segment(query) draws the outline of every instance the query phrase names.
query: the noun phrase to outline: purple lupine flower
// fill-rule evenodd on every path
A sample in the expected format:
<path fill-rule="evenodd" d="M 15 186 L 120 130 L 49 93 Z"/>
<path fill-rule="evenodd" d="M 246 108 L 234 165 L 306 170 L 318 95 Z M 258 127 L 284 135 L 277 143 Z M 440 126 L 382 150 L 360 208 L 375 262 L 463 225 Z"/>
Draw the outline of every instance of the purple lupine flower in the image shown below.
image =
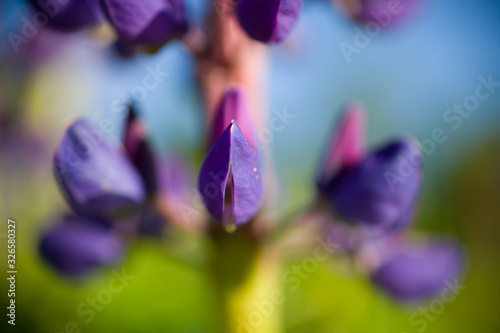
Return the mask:
<path fill-rule="evenodd" d="M 152 46 L 164 44 L 171 39 L 182 35 L 188 31 L 188 23 L 186 17 L 182 0 L 101 0 L 102 7 L 109 20 L 116 30 L 119 36 L 126 42 L 138 45 L 150 45 Z"/>
<path fill-rule="evenodd" d="M 333 140 L 325 155 L 327 160 L 322 164 L 318 179 L 318 187 L 320 191 L 330 202 L 335 210 L 347 219 L 380 230 L 385 230 L 405 227 L 410 220 L 419 191 L 421 180 L 421 172 L 420 168 L 421 158 L 420 150 L 412 139 L 400 139 L 392 142 L 380 149 L 364 156 L 363 112 L 359 106 L 351 105 L 347 110 L 341 121 Z"/>
<path fill-rule="evenodd" d="M 294 26 L 300 12 L 302 5 L 302 0 L 237 0 L 236 9 L 236 13 L 241 26 L 251 38 L 265 43 L 272 42 L 281 42 L 288 36 Z"/>
<path fill-rule="evenodd" d="M 98 24 L 102 19 L 102 14 L 98 0 L 67 0 L 63 1 L 43 0 L 29 0 L 35 9 L 45 14 L 48 19 L 49 26 L 62 31 L 72 31 Z"/>
<path fill-rule="evenodd" d="M 218 140 L 225 130 L 231 123 L 232 121 L 236 121 L 240 127 L 252 151 L 256 151 L 255 142 L 255 134 L 253 126 L 249 116 L 249 112 L 245 95 L 240 86 L 232 86 L 226 90 L 217 109 L 213 122 L 210 144 L 213 145 Z"/>
<path fill-rule="evenodd" d="M 85 120 L 81 119 L 76 121 L 68 128 L 54 157 L 54 171 L 58 182 L 68 203 L 77 214 L 87 216 L 108 217 L 134 210 L 145 200 L 145 193 L 143 183 L 139 174 L 122 149 L 105 141 L 104 135 Z"/>
<path fill-rule="evenodd" d="M 392 142 L 381 149 L 369 154 L 356 166 L 344 169 L 339 176 L 328 185 L 325 192 L 336 210 L 342 215 L 350 220 L 381 229 L 391 229 L 397 226 L 401 227 L 406 225 L 408 221 L 400 221 L 404 215 L 410 216 L 409 211 L 418 195 L 421 182 L 421 171 L 419 166 L 411 166 L 409 161 L 413 161 L 415 155 L 420 157 L 420 153 L 413 140 L 401 139 Z M 411 169 L 401 171 L 409 165 Z"/>
<path fill-rule="evenodd" d="M 144 182 L 146 193 L 150 195 L 156 192 L 157 188 L 157 175 L 154 154 L 147 141 L 147 131 L 143 122 L 137 117 L 133 106 L 129 105 L 128 108 L 128 114 L 125 126 L 123 138 L 124 147 L 130 159 L 136 168 Z"/>
<path fill-rule="evenodd" d="M 99 220 L 82 217 L 72 216 L 66 216 L 44 234 L 39 245 L 42 256 L 52 267 L 62 274 L 71 277 L 82 277 L 91 273 L 100 267 L 110 265 L 116 263 L 121 257 L 125 250 L 125 246 L 121 240 L 112 230 L 109 223 Z"/>
<path fill-rule="evenodd" d="M 263 196 L 263 187 L 258 159 L 251 150 L 249 145 L 236 121 L 234 121 L 227 128 L 214 145 L 206 157 L 201 168 L 198 180 L 198 190 L 207 209 L 214 218 L 227 225 L 238 225 L 248 222 L 257 212 L 261 204 Z"/>
<path fill-rule="evenodd" d="M 401 242 L 383 251 L 381 264 L 372 274 L 372 279 L 375 284 L 395 298 L 402 301 L 416 301 L 434 296 L 455 285 L 462 272 L 464 264 L 464 257 L 463 250 L 457 242 L 446 239 L 436 239 L 425 242 Z"/>

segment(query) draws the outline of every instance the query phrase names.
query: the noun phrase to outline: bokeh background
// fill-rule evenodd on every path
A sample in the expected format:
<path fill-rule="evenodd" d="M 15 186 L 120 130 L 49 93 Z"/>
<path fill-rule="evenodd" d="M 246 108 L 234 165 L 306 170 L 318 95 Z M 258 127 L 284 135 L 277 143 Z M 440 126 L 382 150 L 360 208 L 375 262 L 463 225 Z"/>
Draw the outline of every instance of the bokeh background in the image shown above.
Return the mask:
<path fill-rule="evenodd" d="M 351 99 L 359 99 L 366 105 L 368 114 L 368 141 L 373 147 L 396 135 L 408 133 L 423 141 L 430 138 L 434 129 L 441 127 L 449 138 L 424 159 L 425 181 L 413 232 L 432 231 L 455 235 L 463 241 L 468 255 L 467 270 L 464 283 L 467 288 L 423 329 L 410 323 L 410 315 L 430 304 L 401 305 L 374 288 L 365 276 L 341 262 L 326 262 L 296 291 L 287 291 L 283 314 L 286 332 L 340 333 L 345 332 L 500 332 L 500 260 L 500 87 L 455 130 L 442 118 L 445 111 L 474 93 L 480 75 L 500 82 L 500 4 L 494 0 L 425 0 L 412 15 L 378 35 L 348 64 L 338 45 L 353 42 L 356 24 L 326 1 L 308 0 L 297 27 L 285 44 L 270 47 L 267 110 L 285 110 L 296 116 L 282 132 L 276 133 L 270 145 L 282 193 L 276 211 L 285 214 L 307 205 L 313 196 L 314 172 L 322 150 L 342 106 Z M 123 119 L 111 110 L 115 100 L 126 100 L 134 87 L 141 84 L 149 66 L 167 71 L 169 75 L 140 102 L 141 113 L 150 129 L 154 144 L 163 155 L 179 150 L 196 161 L 204 148 L 203 107 L 194 73 L 193 59 L 179 41 L 170 43 L 155 55 L 143 55 L 124 60 L 114 54 L 104 38 L 95 38 L 101 31 L 88 31 L 71 35 L 43 32 L 44 41 L 31 40 L 23 52 L 15 54 L 6 35 L 18 30 L 24 16 L 31 14 L 25 1 L 3 0 L 0 12 L 0 170 L 1 268 L 6 272 L 6 220 L 12 217 L 17 223 L 17 258 L 16 328 L 8 327 L 4 316 L 1 332 L 64 332 L 66 323 L 74 320 L 83 332 L 217 332 L 219 326 L 213 291 L 203 263 L 203 254 L 190 247 L 192 259 L 189 263 L 178 261 L 174 253 L 189 246 L 145 239 L 135 245 L 122 265 L 135 279 L 87 324 L 76 312 L 77 307 L 105 287 L 113 276 L 109 268 L 88 281 L 76 283 L 57 276 L 39 257 L 37 246 L 41 232 L 58 216 L 67 210 L 52 175 L 50 158 L 65 128 L 77 115 L 112 119 L 118 137 Z M 188 0 L 187 6 L 191 20 L 200 24 L 209 4 L 201 0 Z M 2 309 L 7 305 L 7 281 L 0 278 Z"/>

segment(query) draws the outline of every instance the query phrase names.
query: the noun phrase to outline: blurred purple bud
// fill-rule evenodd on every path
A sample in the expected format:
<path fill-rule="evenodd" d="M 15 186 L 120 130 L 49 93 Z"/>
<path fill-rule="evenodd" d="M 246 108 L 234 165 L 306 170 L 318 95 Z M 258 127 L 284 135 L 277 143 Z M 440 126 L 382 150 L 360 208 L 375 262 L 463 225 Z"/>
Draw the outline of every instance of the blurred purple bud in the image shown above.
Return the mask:
<path fill-rule="evenodd" d="M 198 190 L 207 209 L 213 217 L 219 221 L 229 225 L 238 225 L 248 222 L 257 212 L 261 204 L 263 196 L 263 187 L 258 160 L 251 150 L 238 124 L 233 121 L 214 145 L 206 157 L 201 168 L 198 180 Z"/>
<path fill-rule="evenodd" d="M 61 143 L 54 156 L 54 172 L 64 195 L 68 203 L 77 214 L 88 216 L 105 217 L 110 217 L 114 215 L 131 211 L 141 204 L 145 198 L 144 188 L 141 178 L 123 150 L 106 142 L 103 134 L 96 128 L 92 127 L 87 121 L 81 119 L 76 121 L 69 127 L 64 135 Z"/>
<path fill-rule="evenodd" d="M 354 19 L 364 23 L 373 22 L 384 28 L 388 27 L 397 22 L 403 19 L 415 11 L 416 7 L 421 4 L 422 0 L 410 1 L 376 0 L 334 0 L 334 2 L 338 3 L 343 10 Z"/>
<path fill-rule="evenodd" d="M 456 242 L 445 239 L 436 239 L 425 242 L 399 243 L 383 253 L 381 265 L 372 273 L 372 281 L 392 296 L 401 301 L 416 301 L 438 295 L 446 290 L 448 294 L 455 294 L 461 290 L 458 280 L 463 270 L 464 262 L 464 255 L 462 247 Z"/>
<path fill-rule="evenodd" d="M 241 129 L 252 151 L 255 151 L 255 132 L 250 118 L 245 96 L 241 87 L 236 86 L 232 86 L 225 91 L 217 110 L 213 123 L 210 144 L 213 145 L 220 137 L 233 120 L 237 122 Z"/>
<path fill-rule="evenodd" d="M 86 276 L 102 266 L 110 265 L 118 261 L 121 257 L 124 251 L 125 247 L 120 238 L 114 233 L 106 222 L 75 216 L 66 216 L 44 234 L 40 243 L 40 251 L 43 258 L 55 269 L 62 274 L 74 278 Z"/>
<path fill-rule="evenodd" d="M 365 113 L 364 108 L 359 102 L 351 102 L 346 108 L 336 126 L 333 137 L 329 143 L 323 158 L 318 175 L 318 184 L 321 188 L 331 182 L 339 173 L 343 168 L 355 166 L 362 160 L 365 155 Z"/>
<path fill-rule="evenodd" d="M 302 0 L 236 0 L 237 4 L 236 11 L 239 22 L 242 27 L 251 38 L 265 43 L 272 42 L 281 42 L 288 36 L 294 26 L 300 12 L 302 5 Z"/>
<path fill-rule="evenodd" d="M 185 14 L 182 0 L 101 0 L 102 7 L 104 12 L 119 35 L 123 40 L 132 44 L 153 46 L 163 44 L 172 38 L 180 36 L 187 32 L 189 27 Z"/>
<path fill-rule="evenodd" d="M 412 139 L 402 139 L 393 142 L 379 150 L 368 155 L 359 165 L 344 169 L 339 176 L 324 188 L 324 192 L 331 201 L 335 209 L 342 215 L 350 220 L 381 229 L 388 229 L 405 226 L 408 222 L 400 220 L 404 216 L 411 217 L 412 207 L 418 194 L 421 182 L 421 171 L 420 167 L 421 159 L 420 151 Z"/>
<path fill-rule="evenodd" d="M 142 121 L 137 118 L 136 113 L 133 107 L 129 105 L 128 117 L 126 121 L 123 140 L 126 152 L 138 171 L 144 183 L 146 193 L 150 195 L 156 192 L 157 188 L 157 179 L 154 155 L 147 141 L 147 131 L 145 126 Z"/>
<path fill-rule="evenodd" d="M 44 13 L 50 27 L 63 31 L 72 31 L 101 23 L 102 15 L 98 0 L 67 0 L 63 1 L 51 0 L 29 0 L 37 11 Z"/>

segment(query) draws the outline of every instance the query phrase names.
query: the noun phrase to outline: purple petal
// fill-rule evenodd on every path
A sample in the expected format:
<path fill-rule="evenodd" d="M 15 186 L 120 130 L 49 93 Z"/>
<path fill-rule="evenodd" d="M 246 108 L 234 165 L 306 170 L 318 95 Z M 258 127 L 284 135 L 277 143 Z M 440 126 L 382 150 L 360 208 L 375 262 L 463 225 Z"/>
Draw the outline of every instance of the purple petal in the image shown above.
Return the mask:
<path fill-rule="evenodd" d="M 212 216 L 221 222 L 238 225 L 247 222 L 255 215 L 259 208 L 263 197 L 263 187 L 258 160 L 251 150 L 238 124 L 233 121 L 228 127 L 207 155 L 201 169 L 198 180 L 198 189 L 206 207 Z M 225 196 L 230 193 L 231 199 Z M 227 186 L 230 191 L 226 191 Z"/>
<path fill-rule="evenodd" d="M 63 1 L 51 0 L 30 0 L 35 9 L 40 12 L 46 14 L 50 26 L 59 30 L 66 31 L 76 30 L 93 25 L 97 24 L 102 20 L 102 15 L 98 0 L 67 0 Z"/>
<path fill-rule="evenodd" d="M 124 136 L 123 140 L 125 149 L 130 159 L 137 169 L 144 183 L 147 194 L 154 194 L 157 190 L 157 179 L 155 163 L 155 158 L 151 149 L 147 141 L 147 132 L 144 124 L 138 119 L 132 106 L 129 106 L 129 110 L 124 132 Z"/>
<path fill-rule="evenodd" d="M 182 35 L 187 32 L 188 26 L 183 5 L 182 0 L 101 0 L 104 12 L 122 39 L 130 43 L 142 45 L 155 45 L 162 44 L 175 37 Z"/>
<path fill-rule="evenodd" d="M 60 220 L 57 224 L 47 231 L 41 240 L 40 249 L 43 258 L 60 273 L 72 277 L 81 277 L 87 275 L 100 267 L 113 264 L 120 259 L 124 251 L 124 245 L 120 238 L 112 232 L 109 226 L 104 222 L 76 216 L 66 216 Z"/>
<path fill-rule="evenodd" d="M 288 36 L 296 22 L 302 6 L 302 0 L 237 0 L 236 13 L 241 26 L 251 38 L 263 42 L 280 42 Z"/>
<path fill-rule="evenodd" d="M 410 218 L 409 209 L 414 203 L 419 191 L 421 180 L 421 153 L 412 140 L 405 140 L 396 141 L 369 155 L 357 166 L 343 170 L 341 174 L 328 185 L 325 192 L 330 199 L 335 209 L 342 215 L 352 221 L 383 229 L 391 229 L 398 223 L 400 227 L 408 223 L 399 219 L 406 214 Z"/>
<path fill-rule="evenodd" d="M 356 166 L 363 158 L 365 154 L 365 117 L 364 106 L 354 101 L 347 106 L 340 120 L 337 124 L 334 134 L 324 155 L 324 161 L 320 164 L 321 168 L 319 173 L 318 182 L 320 187 L 324 186 L 335 178 L 343 168 Z"/>
<path fill-rule="evenodd" d="M 241 88 L 236 86 L 227 89 L 219 105 L 213 122 L 211 139 L 211 145 L 213 145 L 220 137 L 233 120 L 237 122 L 241 129 L 248 143 L 253 151 L 255 151 L 255 134 L 252 123 L 250 119 L 245 96 Z"/>
<path fill-rule="evenodd" d="M 383 255 L 382 263 L 372 276 L 373 281 L 381 288 L 394 297 L 402 301 L 415 301 L 431 297 L 440 293 L 454 285 L 462 272 L 464 264 L 464 256 L 462 248 L 458 243 L 448 240 L 441 239 L 424 242 L 401 243 L 394 247 L 389 251 Z"/>
<path fill-rule="evenodd" d="M 77 120 L 67 130 L 59 147 L 54 155 L 54 171 L 58 182 L 69 204 L 77 214 L 88 216 L 107 217 L 134 209 L 144 201 L 145 194 L 141 178 L 137 171 L 120 148 L 109 144 L 104 139 L 104 134 L 84 120 Z"/>

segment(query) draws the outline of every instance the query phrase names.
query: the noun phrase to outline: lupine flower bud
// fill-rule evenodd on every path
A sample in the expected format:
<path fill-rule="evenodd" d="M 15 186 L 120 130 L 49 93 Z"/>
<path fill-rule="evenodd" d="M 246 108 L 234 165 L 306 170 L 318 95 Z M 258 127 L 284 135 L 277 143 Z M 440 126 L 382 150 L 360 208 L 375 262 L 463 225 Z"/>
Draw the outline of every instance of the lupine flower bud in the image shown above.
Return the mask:
<path fill-rule="evenodd" d="M 211 136 L 211 145 L 213 145 L 220 137 L 233 120 L 237 122 L 247 141 L 252 150 L 255 151 L 255 141 L 254 143 L 255 136 L 253 127 L 250 119 L 245 96 L 241 88 L 236 86 L 234 86 L 227 89 L 221 100 L 214 118 Z"/>
<path fill-rule="evenodd" d="M 382 264 L 372 273 L 372 281 L 392 296 L 402 301 L 416 301 L 437 295 L 447 288 L 457 287 L 457 282 L 463 268 L 463 251 L 460 245 L 449 240 L 434 240 L 425 242 L 400 243 L 387 251 L 382 256 Z M 454 289 L 448 292 L 453 293 Z"/>
<path fill-rule="evenodd" d="M 98 0 L 67 0 L 63 1 L 45 0 L 30 0 L 35 9 L 47 15 L 49 26 L 60 30 L 67 31 L 75 30 L 94 25 L 99 23 L 102 19 L 102 15 Z"/>
<path fill-rule="evenodd" d="M 354 102 L 347 106 L 340 120 L 337 125 L 334 135 L 328 146 L 324 155 L 324 159 L 320 165 L 320 169 L 318 173 L 318 184 L 321 188 L 329 183 L 345 168 L 357 165 L 363 158 L 365 154 L 365 119 L 364 108 L 360 103 Z"/>
<path fill-rule="evenodd" d="M 228 225 L 239 225 L 249 221 L 255 215 L 259 208 L 263 197 L 263 186 L 258 161 L 251 149 L 240 128 L 236 122 L 232 122 L 213 146 L 203 162 L 198 180 L 198 189 L 206 208 L 215 219 Z"/>
<path fill-rule="evenodd" d="M 411 13 L 419 5 L 421 1 L 418 0 L 414 1 L 411 0 L 407 1 L 377 0 L 332 0 L 341 6 L 343 10 L 347 12 L 352 18 L 361 22 L 372 22 L 379 25 L 383 28 L 388 27 Z"/>
<path fill-rule="evenodd" d="M 155 164 L 155 158 L 151 149 L 147 141 L 147 131 L 143 122 L 139 119 L 137 117 L 133 107 L 129 105 L 128 110 L 128 115 L 125 126 L 123 138 L 124 145 L 126 152 L 138 171 L 144 183 L 147 194 L 152 194 L 156 192 L 157 188 L 157 174 Z"/>
<path fill-rule="evenodd" d="M 75 216 L 65 216 L 58 223 L 45 233 L 41 240 L 40 249 L 42 257 L 49 262 L 52 267 L 62 274 L 71 277 L 82 277 L 103 266 L 110 265 L 119 260 L 124 251 L 124 245 L 120 238 L 114 233 L 106 222 Z"/>
<path fill-rule="evenodd" d="M 182 0 L 101 0 L 103 10 L 121 38 L 127 42 L 138 45 L 146 45 L 151 46 L 160 45 L 175 37 L 183 35 L 188 29 L 188 25 Z"/>
<path fill-rule="evenodd" d="M 302 0 L 237 0 L 237 4 L 236 11 L 239 22 L 241 26 L 251 38 L 265 43 L 272 42 L 280 42 L 288 36 L 292 29 L 299 15 L 302 5 Z"/>
<path fill-rule="evenodd" d="M 140 176 L 125 154 L 123 150 L 106 142 L 102 133 L 84 120 L 80 119 L 73 123 L 65 133 L 61 143 L 54 156 L 54 171 L 58 182 L 68 203 L 77 214 L 88 216 L 108 217 L 134 209 L 144 201 L 145 197 L 144 187 Z"/>
<path fill-rule="evenodd" d="M 352 221 L 378 228 L 387 229 L 404 226 L 408 222 L 399 220 L 405 214 L 409 216 L 409 212 L 418 194 L 421 181 L 421 167 L 413 165 L 416 157 L 421 161 L 420 153 L 413 140 L 403 139 L 393 142 L 379 150 L 367 155 L 361 163 L 353 167 L 344 169 L 340 175 L 325 188 L 325 192 L 336 210 L 342 215 Z"/>

